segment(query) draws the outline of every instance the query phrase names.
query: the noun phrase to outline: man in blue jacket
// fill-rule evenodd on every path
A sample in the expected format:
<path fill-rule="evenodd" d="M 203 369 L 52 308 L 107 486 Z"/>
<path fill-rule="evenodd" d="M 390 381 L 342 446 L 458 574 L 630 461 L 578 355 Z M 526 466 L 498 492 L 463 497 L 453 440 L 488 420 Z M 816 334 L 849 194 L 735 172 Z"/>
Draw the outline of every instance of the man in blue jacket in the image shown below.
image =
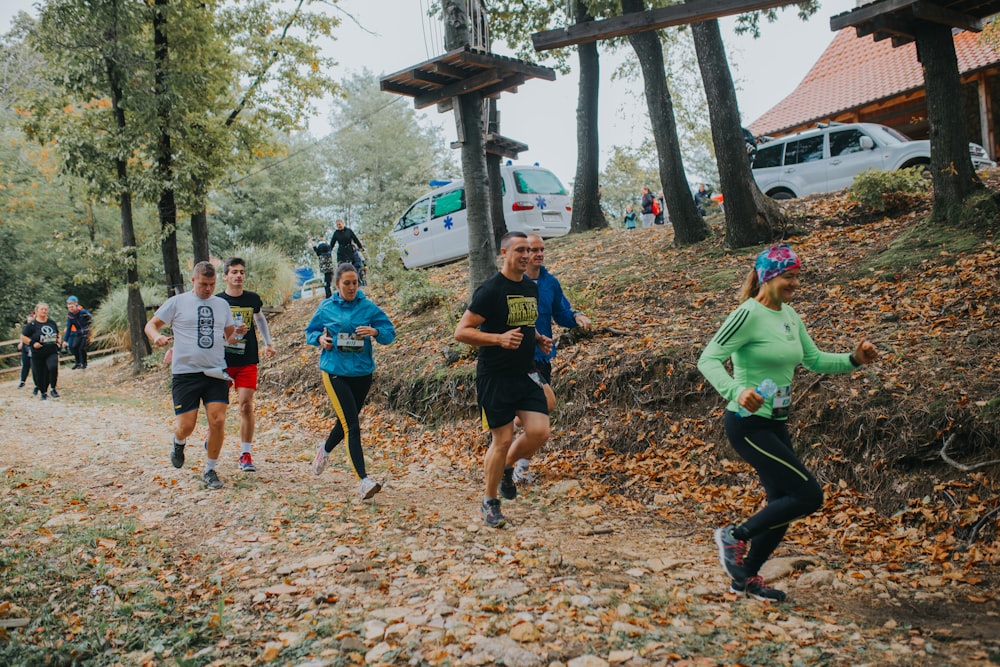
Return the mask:
<path fill-rule="evenodd" d="M 538 286 L 538 317 L 535 327 L 537 332 L 546 337 L 554 339 L 551 350 L 546 352 L 536 345 L 534 359 L 535 366 L 544 381 L 544 388 L 550 411 L 554 408 L 556 400 L 551 387 L 552 360 L 557 353 L 552 324 L 553 320 L 561 326 L 568 328 L 580 328 L 588 332 L 592 326 L 591 319 L 581 312 L 574 310 L 567 299 L 557 278 L 543 266 L 545 245 L 543 239 L 536 235 L 528 235 L 529 251 L 528 265 L 524 275 Z M 529 472 L 529 459 L 519 459 L 515 465 L 513 477 L 515 482 L 520 484 L 531 483 L 534 478 Z"/>

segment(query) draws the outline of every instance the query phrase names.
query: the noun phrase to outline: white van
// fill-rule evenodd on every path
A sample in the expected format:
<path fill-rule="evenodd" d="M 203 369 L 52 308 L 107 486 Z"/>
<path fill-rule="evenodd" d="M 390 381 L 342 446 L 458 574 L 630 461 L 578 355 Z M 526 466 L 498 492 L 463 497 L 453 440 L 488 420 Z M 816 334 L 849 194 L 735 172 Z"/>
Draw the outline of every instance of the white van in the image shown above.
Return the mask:
<path fill-rule="evenodd" d="M 404 265 L 408 269 L 442 264 L 468 256 L 467 208 L 463 180 L 455 180 L 425 195 L 412 204 L 398 220 L 392 234 L 401 252 Z M 570 231 L 571 198 L 557 176 L 547 169 L 535 166 L 503 165 L 501 169 L 502 195 L 504 216 L 508 231 L 521 231 L 546 238 L 562 236 Z"/>

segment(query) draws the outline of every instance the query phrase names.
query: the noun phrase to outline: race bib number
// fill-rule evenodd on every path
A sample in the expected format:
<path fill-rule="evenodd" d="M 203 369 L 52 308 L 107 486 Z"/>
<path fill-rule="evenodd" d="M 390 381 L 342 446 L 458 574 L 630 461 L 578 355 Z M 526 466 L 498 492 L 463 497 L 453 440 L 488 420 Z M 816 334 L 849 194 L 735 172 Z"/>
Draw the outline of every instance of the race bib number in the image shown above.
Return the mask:
<path fill-rule="evenodd" d="M 358 338 L 352 333 L 338 333 L 336 340 L 336 347 L 339 351 L 346 352 L 363 352 L 364 348 L 364 342 L 363 338 Z"/>
<path fill-rule="evenodd" d="M 791 385 L 787 385 L 778 388 L 773 398 L 771 417 L 776 419 L 789 417 L 791 402 Z"/>

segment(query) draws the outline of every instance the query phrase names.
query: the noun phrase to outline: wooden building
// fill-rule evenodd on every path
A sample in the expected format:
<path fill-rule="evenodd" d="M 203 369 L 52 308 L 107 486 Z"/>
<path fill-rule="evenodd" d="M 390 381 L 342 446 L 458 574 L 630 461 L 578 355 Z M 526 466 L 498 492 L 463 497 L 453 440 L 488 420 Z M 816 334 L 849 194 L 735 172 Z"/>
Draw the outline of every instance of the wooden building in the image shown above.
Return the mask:
<path fill-rule="evenodd" d="M 876 40 L 871 34 L 858 37 L 854 28 L 846 28 L 839 31 L 829 46 L 795 90 L 775 106 L 748 126 L 755 135 L 777 136 L 812 127 L 818 122 L 873 122 L 890 126 L 915 139 L 926 139 L 929 135 L 923 76 L 913 41 L 896 47 L 890 39 Z M 982 32 L 957 31 L 953 36 L 963 90 L 962 106 L 965 114 L 969 140 L 983 145 L 995 160 L 1000 154 L 1000 53 L 984 41 Z"/>

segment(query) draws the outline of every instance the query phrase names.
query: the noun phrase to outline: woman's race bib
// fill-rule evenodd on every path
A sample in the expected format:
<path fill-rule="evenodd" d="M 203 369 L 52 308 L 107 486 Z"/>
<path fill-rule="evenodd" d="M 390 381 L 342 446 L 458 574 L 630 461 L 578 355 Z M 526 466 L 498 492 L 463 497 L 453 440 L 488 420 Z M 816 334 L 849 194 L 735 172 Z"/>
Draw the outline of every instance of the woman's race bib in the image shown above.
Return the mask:
<path fill-rule="evenodd" d="M 338 333 L 336 339 L 336 347 L 338 351 L 347 352 L 363 352 L 364 348 L 364 339 L 356 337 L 354 333 Z"/>

